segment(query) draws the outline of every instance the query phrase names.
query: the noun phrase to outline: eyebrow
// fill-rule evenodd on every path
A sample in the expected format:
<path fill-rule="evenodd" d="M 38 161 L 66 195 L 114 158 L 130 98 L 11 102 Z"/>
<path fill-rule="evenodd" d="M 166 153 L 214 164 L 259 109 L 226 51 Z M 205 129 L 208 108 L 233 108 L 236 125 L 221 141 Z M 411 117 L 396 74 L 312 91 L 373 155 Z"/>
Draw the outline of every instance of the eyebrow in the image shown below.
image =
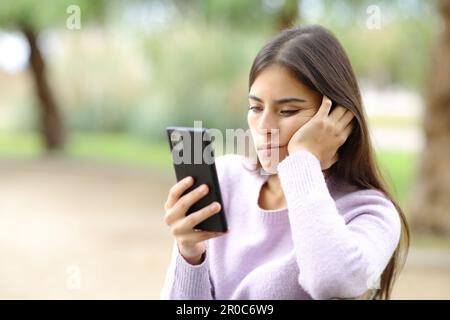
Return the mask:
<path fill-rule="evenodd" d="M 287 98 L 283 98 L 275 100 L 274 101 L 275 104 L 280 104 L 294 102 L 298 102 L 303 103 L 301 102 L 306 102 L 306 100 L 292 97 L 285 97 Z M 249 94 L 248 97 L 250 99 L 255 100 L 262 103 L 264 101 L 256 96 Z"/>

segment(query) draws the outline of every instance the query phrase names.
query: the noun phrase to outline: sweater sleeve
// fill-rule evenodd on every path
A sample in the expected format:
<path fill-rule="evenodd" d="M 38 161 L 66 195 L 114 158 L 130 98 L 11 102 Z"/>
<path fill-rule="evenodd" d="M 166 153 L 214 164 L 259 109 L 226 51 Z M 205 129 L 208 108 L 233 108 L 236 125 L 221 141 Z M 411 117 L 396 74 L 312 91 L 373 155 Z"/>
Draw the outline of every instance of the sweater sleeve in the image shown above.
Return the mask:
<path fill-rule="evenodd" d="M 290 223 L 296 258 L 300 272 L 298 282 L 315 299 L 348 298 L 357 297 L 375 286 L 394 251 L 400 238 L 400 220 L 394 205 L 378 190 L 360 190 L 347 194 L 338 200 L 341 204 L 338 211 L 335 201 L 330 194 L 318 160 L 313 154 L 304 149 L 291 154 L 278 164 L 278 173 L 288 206 Z"/>
<path fill-rule="evenodd" d="M 209 276 L 209 264 L 208 249 L 206 250 L 205 259 L 200 265 L 191 265 L 183 258 L 179 252 L 176 241 L 174 241 L 171 259 L 160 294 L 160 300 L 208 300 L 213 299 L 211 282 Z M 207 242 L 206 243 L 206 247 L 208 247 Z"/>
<path fill-rule="evenodd" d="M 210 273 L 209 245 L 209 240 L 205 241 L 206 251 L 205 259 L 200 265 L 191 265 L 180 255 L 176 241 L 174 241 L 171 259 L 160 294 L 160 299 L 189 299 L 202 300 L 215 299 L 214 287 L 210 279 Z M 215 164 L 220 185 L 224 205 L 227 210 L 228 188 L 228 183 L 227 176 L 234 176 L 228 173 L 229 166 L 235 163 L 239 163 L 233 159 L 239 156 L 232 154 L 227 154 L 216 157 Z"/>

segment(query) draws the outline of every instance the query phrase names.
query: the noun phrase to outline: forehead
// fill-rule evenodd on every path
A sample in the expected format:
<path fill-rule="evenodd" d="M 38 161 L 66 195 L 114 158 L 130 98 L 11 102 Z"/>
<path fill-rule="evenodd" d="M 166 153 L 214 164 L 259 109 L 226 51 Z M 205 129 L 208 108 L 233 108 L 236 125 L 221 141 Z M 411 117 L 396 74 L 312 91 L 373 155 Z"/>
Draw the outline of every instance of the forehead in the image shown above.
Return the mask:
<path fill-rule="evenodd" d="M 262 98 L 264 97 L 273 98 L 283 96 L 309 96 L 314 94 L 315 92 L 298 80 L 290 70 L 283 66 L 275 64 L 272 64 L 263 69 L 257 76 L 250 89 L 250 94 L 252 94 Z"/>

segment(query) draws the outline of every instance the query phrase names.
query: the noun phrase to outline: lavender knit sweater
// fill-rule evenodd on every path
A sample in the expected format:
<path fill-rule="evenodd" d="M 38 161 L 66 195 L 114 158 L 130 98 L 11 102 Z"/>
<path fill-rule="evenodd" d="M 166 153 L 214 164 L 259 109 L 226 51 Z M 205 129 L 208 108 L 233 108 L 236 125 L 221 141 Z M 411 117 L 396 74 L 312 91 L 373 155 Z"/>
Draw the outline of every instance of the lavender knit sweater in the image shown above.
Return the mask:
<path fill-rule="evenodd" d="M 250 172 L 242 166 L 243 156 L 230 154 L 216 158 L 216 165 L 226 214 L 230 230 L 230 234 L 206 241 L 206 259 L 199 265 L 192 265 L 183 260 L 174 241 L 172 257 L 161 293 L 161 299 L 321 299 L 357 297 L 362 294 L 372 285 L 376 285 L 380 274 L 385 268 L 399 241 L 401 225 L 399 217 L 393 204 L 378 190 L 359 190 L 332 177 L 325 179 L 318 160 L 314 155 L 306 151 L 296 151 L 279 163 L 278 173 L 287 203 L 287 209 L 266 210 L 259 207 L 258 198 L 260 189 L 269 176 Z"/>

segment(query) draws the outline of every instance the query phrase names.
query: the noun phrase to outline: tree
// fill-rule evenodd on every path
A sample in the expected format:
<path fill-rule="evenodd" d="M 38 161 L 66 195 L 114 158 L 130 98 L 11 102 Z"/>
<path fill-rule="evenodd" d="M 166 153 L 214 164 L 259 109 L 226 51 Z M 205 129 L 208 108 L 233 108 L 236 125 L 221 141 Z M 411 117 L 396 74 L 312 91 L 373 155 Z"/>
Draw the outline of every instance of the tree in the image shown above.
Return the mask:
<path fill-rule="evenodd" d="M 412 226 L 415 230 L 429 233 L 450 235 L 450 172 L 449 168 L 450 160 L 450 41 L 450 0 L 441 0 L 439 4 L 440 12 L 442 16 L 443 26 L 432 55 L 431 75 L 428 87 L 427 109 L 425 113 L 424 126 L 426 145 L 421 157 L 419 169 L 418 180 L 411 201 Z"/>
<path fill-rule="evenodd" d="M 293 27 L 299 18 L 299 7 L 300 1 L 294 0 L 285 0 L 278 13 L 278 29 L 281 30 L 288 28 Z"/>
<path fill-rule="evenodd" d="M 95 17 L 99 17 L 104 11 L 105 1 L 90 1 L 86 0 L 70 1 L 43 1 L 23 0 L 19 1 L 9 0 L 2 0 L 0 3 L 0 27 L 7 29 L 21 32 L 24 34 L 30 48 L 29 67 L 33 78 L 35 91 L 37 97 L 39 102 L 40 126 L 43 136 L 46 148 L 49 151 L 61 149 L 63 148 L 65 137 L 64 130 L 64 126 L 61 113 L 46 76 L 46 62 L 42 54 L 38 41 L 38 37 L 41 32 L 47 28 L 54 27 L 66 28 L 67 8 L 72 5 L 78 6 L 83 15 L 84 20 Z"/>

